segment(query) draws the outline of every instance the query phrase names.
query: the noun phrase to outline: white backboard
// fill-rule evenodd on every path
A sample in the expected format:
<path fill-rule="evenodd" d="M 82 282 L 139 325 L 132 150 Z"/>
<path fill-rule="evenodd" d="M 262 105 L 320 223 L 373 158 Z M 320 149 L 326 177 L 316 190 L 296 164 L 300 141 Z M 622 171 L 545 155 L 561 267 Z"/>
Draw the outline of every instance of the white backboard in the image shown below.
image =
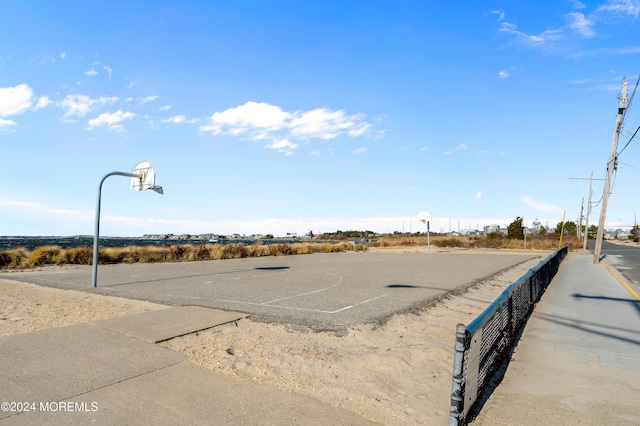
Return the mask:
<path fill-rule="evenodd" d="M 417 218 L 420 222 L 425 223 L 429 222 L 433 219 L 432 218 L 431 214 L 425 211 L 421 211 L 423 212 L 418 213 Z"/>
<path fill-rule="evenodd" d="M 139 178 L 130 177 L 130 188 L 139 191 L 150 189 L 155 186 L 155 173 L 151 165 L 146 161 L 141 161 L 133 168 L 132 173 L 139 175 Z"/>

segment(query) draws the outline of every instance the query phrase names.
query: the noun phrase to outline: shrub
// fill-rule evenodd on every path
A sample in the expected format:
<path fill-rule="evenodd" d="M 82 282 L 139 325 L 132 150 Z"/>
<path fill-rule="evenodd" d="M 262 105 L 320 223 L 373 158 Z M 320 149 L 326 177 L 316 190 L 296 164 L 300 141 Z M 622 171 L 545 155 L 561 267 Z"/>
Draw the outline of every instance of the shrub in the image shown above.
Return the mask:
<path fill-rule="evenodd" d="M 244 258 L 248 256 L 248 251 L 245 245 L 241 243 L 234 243 L 223 246 L 222 251 L 222 259 Z"/>
<path fill-rule="evenodd" d="M 251 257 L 257 257 L 268 256 L 269 254 L 269 250 L 268 246 L 264 246 L 261 241 L 258 241 L 247 248 L 248 250 L 248 256 Z"/>
<path fill-rule="evenodd" d="M 293 251 L 291 245 L 284 243 L 280 244 L 272 244 L 268 246 L 270 255 L 274 256 L 283 255 L 289 255 L 293 253 Z"/>
<path fill-rule="evenodd" d="M 93 253 L 93 249 L 90 247 L 80 247 L 76 248 L 70 248 L 64 250 L 64 255 L 67 263 L 72 264 L 85 265 L 89 265 L 92 263 Z"/>
<path fill-rule="evenodd" d="M 49 264 L 58 264 L 63 263 L 64 258 L 61 247 L 55 246 L 40 246 L 42 247 L 37 247 L 28 254 L 22 261 L 22 265 L 29 267 L 41 266 Z"/>
<path fill-rule="evenodd" d="M 434 246 L 441 247 L 466 247 L 465 241 L 463 239 L 455 237 L 449 237 L 451 238 L 438 239 L 433 242 Z"/>
<path fill-rule="evenodd" d="M 23 248 L 16 248 L 18 249 L 4 250 L 0 252 L 0 267 L 7 268 L 18 268 L 22 267 L 23 261 L 27 256 L 28 252 Z"/>
<path fill-rule="evenodd" d="M 11 257 L 7 251 L 1 251 L 0 254 L 0 267 L 8 267 L 12 264 L 12 260 Z"/>
<path fill-rule="evenodd" d="M 291 248 L 292 254 L 311 254 L 312 252 L 311 248 L 311 244 L 307 243 L 295 243 L 290 246 L 292 247 Z"/>
<path fill-rule="evenodd" d="M 137 247 L 137 254 L 138 262 L 143 263 L 151 263 L 162 262 L 166 261 L 167 255 L 167 250 L 161 247 L 151 246 L 147 246 L 143 247 Z"/>
<path fill-rule="evenodd" d="M 169 254 L 168 252 L 167 260 L 172 261 L 182 261 L 186 251 L 186 246 L 182 245 L 169 245 L 168 248 Z"/>
<path fill-rule="evenodd" d="M 124 249 L 116 248 L 107 248 L 103 249 L 99 249 L 98 254 L 98 264 L 110 264 L 121 263 L 124 261 L 125 255 Z"/>
<path fill-rule="evenodd" d="M 211 254 L 211 246 L 204 244 L 200 244 L 193 250 L 192 255 L 193 259 L 192 260 L 200 261 L 201 260 L 210 260 L 212 259 Z"/>

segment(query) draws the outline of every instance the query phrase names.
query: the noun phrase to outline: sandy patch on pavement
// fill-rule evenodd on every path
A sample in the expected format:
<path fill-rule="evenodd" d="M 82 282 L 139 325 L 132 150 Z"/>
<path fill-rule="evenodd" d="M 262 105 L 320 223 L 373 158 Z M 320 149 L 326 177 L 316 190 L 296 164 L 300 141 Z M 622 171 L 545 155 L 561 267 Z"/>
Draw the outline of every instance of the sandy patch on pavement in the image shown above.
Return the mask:
<path fill-rule="evenodd" d="M 303 394 L 357 413 L 367 419 L 385 424 L 421 424 L 440 425 L 448 423 L 455 330 L 457 323 L 468 323 L 487 307 L 505 288 L 542 260 L 537 258 L 528 261 L 479 284 L 462 295 L 449 297 L 417 312 L 394 316 L 384 326 L 363 325 L 352 328 L 339 336 L 329 332 L 315 332 L 287 325 L 258 323 L 248 319 L 169 341 L 161 345 L 188 355 L 193 363 L 242 380 L 268 384 L 287 391 Z M 0 336 L 28 332 L 45 328 L 63 326 L 164 308 L 157 304 L 67 290 L 50 288 L 0 279 Z M 549 254 L 541 251 L 542 258 Z"/>
<path fill-rule="evenodd" d="M 196 364 L 243 380 L 272 385 L 283 390 L 303 394 L 360 414 L 366 419 L 385 424 L 420 424 L 439 425 L 448 424 L 456 323 L 468 323 L 480 313 L 510 284 L 540 262 L 540 258 L 531 260 L 480 284 L 462 295 L 450 297 L 418 312 L 394 316 L 383 326 L 363 325 L 352 328 L 339 336 L 331 332 L 315 332 L 281 324 L 267 324 L 246 320 L 165 342 L 164 346 L 185 354 Z"/>
<path fill-rule="evenodd" d="M 5 336 L 64 326 L 117 317 L 135 313 L 166 308 L 165 306 L 143 301 L 137 301 L 70 290 L 66 290 L 39 286 L 22 282 L 0 279 L 0 336 Z"/>

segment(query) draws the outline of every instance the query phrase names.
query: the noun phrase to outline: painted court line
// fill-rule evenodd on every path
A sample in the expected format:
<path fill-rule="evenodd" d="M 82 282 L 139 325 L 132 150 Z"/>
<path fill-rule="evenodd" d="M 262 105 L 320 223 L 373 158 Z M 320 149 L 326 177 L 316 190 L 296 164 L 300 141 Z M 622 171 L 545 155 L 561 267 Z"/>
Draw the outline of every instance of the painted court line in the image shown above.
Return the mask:
<path fill-rule="evenodd" d="M 244 301 L 240 301 L 221 299 L 215 299 L 216 301 L 230 303 L 249 305 L 256 306 L 265 306 L 271 308 L 300 311 L 320 313 L 329 314 L 334 314 L 342 312 L 384 297 L 388 296 L 388 294 L 384 294 L 366 300 L 331 311 L 305 308 L 285 306 L 275 305 L 266 305 L 263 303 L 248 302 Z"/>
<path fill-rule="evenodd" d="M 235 300 L 219 299 L 214 299 L 219 302 L 239 304 L 258 306 L 281 309 L 301 311 L 321 313 L 330 314 L 334 314 L 342 312 L 365 304 L 387 296 L 390 294 L 383 294 L 352 304 L 353 305 L 348 305 L 332 311 L 324 310 L 295 307 L 276 305 L 266 305 L 267 302 L 258 303 L 254 302 L 240 301 Z M 202 298 L 193 298 L 196 299 L 204 299 Z"/>
<path fill-rule="evenodd" d="M 343 281 L 343 277 L 339 275 L 335 275 L 338 277 L 338 282 L 331 286 L 325 288 L 312 291 L 281 298 L 270 301 L 260 303 L 259 305 L 263 305 L 265 306 L 280 301 L 287 300 L 312 294 L 314 294 L 326 291 L 341 285 Z M 333 275 L 335 274 L 325 273 L 327 275 Z"/>

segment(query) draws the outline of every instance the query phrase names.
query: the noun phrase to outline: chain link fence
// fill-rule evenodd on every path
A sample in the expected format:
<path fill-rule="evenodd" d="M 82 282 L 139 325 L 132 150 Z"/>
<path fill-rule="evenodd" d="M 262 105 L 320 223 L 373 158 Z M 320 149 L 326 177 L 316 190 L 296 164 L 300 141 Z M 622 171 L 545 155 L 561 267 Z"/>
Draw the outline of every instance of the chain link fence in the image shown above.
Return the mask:
<path fill-rule="evenodd" d="M 568 252 L 568 246 L 557 250 L 506 288 L 498 298 L 474 320 L 468 325 L 458 324 L 456 334 L 450 417 L 450 426 L 466 424 L 466 417 L 485 389 L 493 374 L 510 353 L 515 344 L 517 335 L 524 326 L 535 306 L 557 272 L 560 264 Z"/>

